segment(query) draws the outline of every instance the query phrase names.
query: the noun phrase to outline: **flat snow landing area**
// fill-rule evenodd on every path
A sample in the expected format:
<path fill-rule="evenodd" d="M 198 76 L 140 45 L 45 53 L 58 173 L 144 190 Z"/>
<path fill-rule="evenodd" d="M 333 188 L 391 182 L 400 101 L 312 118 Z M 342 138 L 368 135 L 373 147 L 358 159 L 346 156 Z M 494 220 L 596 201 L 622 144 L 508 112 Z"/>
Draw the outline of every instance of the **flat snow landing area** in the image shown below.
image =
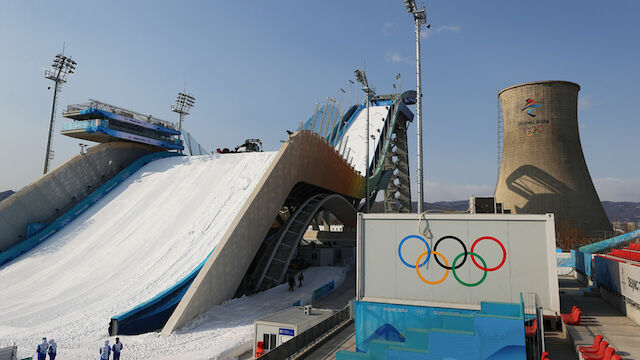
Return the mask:
<path fill-rule="evenodd" d="M 122 359 L 161 359 L 165 360 L 178 359 L 182 360 L 201 359 L 225 359 L 232 349 L 253 340 L 253 321 L 289 307 L 299 300 L 304 305 L 311 302 L 314 290 L 333 280 L 336 288 L 344 281 L 346 269 L 341 267 L 312 267 L 303 271 L 305 279 L 304 286 L 295 288 L 295 292 L 289 292 L 287 283 L 254 295 L 231 300 L 221 305 L 212 307 L 208 312 L 195 319 L 175 333 L 168 337 L 163 337 L 157 332 L 133 336 L 119 336 L 124 345 Z M 57 332 L 44 332 L 36 334 L 18 344 L 20 357 L 35 356 L 35 345 L 43 336 L 52 337 L 58 342 L 58 359 L 81 359 L 96 358 L 98 347 L 108 338 L 112 345 L 116 337 L 111 337 L 87 334 L 84 338 L 78 337 L 70 341 L 64 340 L 64 329 L 58 329 Z M 3 335 L 2 343 L 7 342 Z M 101 334 L 107 334 L 105 330 Z"/>
<path fill-rule="evenodd" d="M 53 338 L 59 343 L 59 359 L 96 357 L 98 348 L 106 337 L 110 317 L 120 314 L 153 297 L 180 280 L 205 259 L 219 241 L 275 157 L 275 152 L 165 158 L 150 163 L 131 176 L 76 219 L 37 247 L 0 269 L 0 347 L 17 343 L 22 357 L 34 355 L 35 345 L 42 337 Z M 141 354 L 139 358 L 149 358 L 150 354 Z"/>
<path fill-rule="evenodd" d="M 300 299 L 301 305 L 310 304 L 314 290 L 328 283 L 333 280 L 336 288 L 344 281 L 346 269 L 342 267 L 312 267 L 303 271 L 305 281 L 303 287 L 296 287 L 294 292 L 289 292 L 287 283 L 254 295 L 231 300 L 221 305 L 213 307 L 206 313 L 195 319 L 175 333 L 168 337 L 164 337 L 157 333 L 151 333 L 135 336 L 120 336 L 121 341 L 127 346 L 128 352 L 121 355 L 127 359 L 145 359 L 150 358 L 168 360 L 178 358 L 182 360 L 193 359 L 224 359 L 229 350 L 242 344 L 253 340 L 253 321 L 289 307 Z M 110 338 L 113 343 L 114 338 Z M 62 346 L 59 342 L 58 347 Z"/>

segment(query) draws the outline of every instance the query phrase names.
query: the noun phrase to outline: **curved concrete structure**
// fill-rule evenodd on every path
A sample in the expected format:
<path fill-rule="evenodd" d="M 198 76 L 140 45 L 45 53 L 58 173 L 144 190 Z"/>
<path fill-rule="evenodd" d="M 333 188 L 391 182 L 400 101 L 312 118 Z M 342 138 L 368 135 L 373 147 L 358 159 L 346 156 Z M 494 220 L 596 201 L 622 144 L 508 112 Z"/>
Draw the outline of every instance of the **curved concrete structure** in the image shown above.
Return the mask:
<path fill-rule="evenodd" d="M 272 224 L 281 206 L 296 184 L 305 183 L 354 199 L 359 199 L 365 196 L 365 180 L 339 153 L 317 134 L 304 130 L 291 136 L 288 142 L 284 144 L 260 181 L 206 262 L 161 332 L 168 335 L 200 314 L 233 297 L 249 266 Z"/>
<path fill-rule="evenodd" d="M 0 252 L 5 250 L 20 242 L 26 238 L 27 225 L 33 222 L 48 223 L 56 219 L 83 199 L 138 158 L 161 149 L 152 146 L 126 142 L 113 142 L 93 146 L 87 149 L 87 154 L 75 156 L 47 174 L 0 202 Z"/>
<path fill-rule="evenodd" d="M 563 81 L 542 81 L 516 85 L 502 90 L 499 94 L 504 120 L 504 145 L 501 166 L 495 194 L 497 202 L 503 203 L 503 207 L 519 214 L 534 214 L 555 213 L 557 224 L 565 224 L 580 231 L 586 235 L 604 231 L 611 231 L 611 226 L 594 187 L 583 154 L 578 131 L 577 106 L 579 84 Z"/>

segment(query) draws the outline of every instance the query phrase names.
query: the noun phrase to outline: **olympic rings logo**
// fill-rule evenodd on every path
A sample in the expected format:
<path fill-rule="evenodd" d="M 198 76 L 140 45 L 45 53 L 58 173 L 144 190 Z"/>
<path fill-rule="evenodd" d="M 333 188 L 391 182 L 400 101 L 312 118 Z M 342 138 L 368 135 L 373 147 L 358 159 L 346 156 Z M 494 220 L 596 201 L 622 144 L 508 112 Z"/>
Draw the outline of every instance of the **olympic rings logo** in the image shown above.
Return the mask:
<path fill-rule="evenodd" d="M 469 287 L 474 287 L 479 285 L 485 281 L 488 272 L 495 271 L 499 269 L 505 264 L 507 255 L 505 247 L 499 239 L 489 236 L 478 237 L 472 244 L 470 251 L 468 251 L 464 242 L 457 237 L 449 235 L 440 238 L 436 242 L 432 250 L 424 237 L 417 235 L 409 235 L 402 239 L 398 247 L 398 254 L 399 258 L 404 265 L 415 270 L 420 280 L 429 285 L 436 285 L 445 281 L 451 271 L 455 279 L 462 285 Z M 502 251 L 502 261 L 496 266 L 492 267 L 488 267 L 483 257 L 474 251 L 477 244 L 484 240 L 489 240 L 498 244 Z M 418 239 L 426 246 L 427 250 L 418 256 L 415 264 L 407 262 L 402 255 L 402 247 L 407 240 L 413 238 Z M 482 278 L 478 281 L 474 283 L 469 283 L 461 280 L 456 271 L 467 262 L 468 256 L 478 269 L 484 272 Z M 458 242 L 464 250 L 454 258 L 451 264 L 443 254 L 437 251 L 438 246 L 444 241 L 449 239 Z M 420 269 L 430 262 L 432 255 L 438 265 L 446 271 L 443 277 L 437 280 L 428 280 L 421 274 Z M 481 266 L 475 259 L 478 258 L 482 264 Z"/>
<path fill-rule="evenodd" d="M 545 128 L 544 125 L 534 125 L 532 126 L 527 126 L 523 127 L 523 133 L 527 135 L 528 136 L 536 136 L 540 135 L 544 132 Z"/>

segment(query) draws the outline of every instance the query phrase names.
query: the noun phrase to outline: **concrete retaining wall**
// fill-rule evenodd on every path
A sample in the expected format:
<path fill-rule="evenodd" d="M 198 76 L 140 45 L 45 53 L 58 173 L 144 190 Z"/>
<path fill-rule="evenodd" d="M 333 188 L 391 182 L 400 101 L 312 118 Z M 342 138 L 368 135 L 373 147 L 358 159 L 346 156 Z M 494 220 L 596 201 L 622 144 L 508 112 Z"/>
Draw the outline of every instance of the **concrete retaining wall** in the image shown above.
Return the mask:
<path fill-rule="evenodd" d="M 25 239 L 27 224 L 33 222 L 47 223 L 56 219 L 83 199 L 138 158 L 159 150 L 156 147 L 134 143 L 120 142 L 115 142 L 95 145 L 89 149 L 86 154 L 75 156 L 58 167 L 4 200 L 0 202 L 0 251 L 4 251 Z"/>
<path fill-rule="evenodd" d="M 363 198 L 364 192 L 365 180 L 343 159 L 341 155 L 324 140 L 309 131 L 304 130 L 290 138 L 283 146 L 262 179 L 222 238 L 161 332 L 168 335 L 211 307 L 233 297 L 242 279 L 282 205 L 295 184 L 302 182 L 317 186 L 353 198 Z"/>

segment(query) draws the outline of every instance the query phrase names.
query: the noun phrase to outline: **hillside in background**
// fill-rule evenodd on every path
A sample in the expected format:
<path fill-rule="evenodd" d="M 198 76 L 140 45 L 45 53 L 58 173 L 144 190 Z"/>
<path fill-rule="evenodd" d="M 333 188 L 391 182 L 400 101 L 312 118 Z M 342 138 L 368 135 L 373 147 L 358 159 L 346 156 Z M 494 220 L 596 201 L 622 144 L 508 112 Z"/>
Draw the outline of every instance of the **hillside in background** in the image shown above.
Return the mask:
<path fill-rule="evenodd" d="M 635 222 L 640 222 L 640 203 L 636 202 L 619 202 L 603 201 L 602 203 L 605 210 L 608 216 L 610 221 L 615 221 L 626 222 L 630 221 Z"/>
<path fill-rule="evenodd" d="M 7 191 L 0 192 L 0 201 L 1 201 L 8 197 L 14 193 L 15 192 L 11 190 L 7 190 Z"/>
<path fill-rule="evenodd" d="M 627 222 L 631 221 L 636 222 L 640 222 L 640 202 L 621 202 L 603 201 L 602 203 L 610 221 L 614 221 Z M 459 201 L 440 201 L 432 203 L 425 202 L 424 211 L 434 210 L 451 211 L 466 211 L 468 208 L 468 200 L 461 200 Z M 372 212 L 384 212 L 384 206 L 382 202 L 376 202 L 372 207 Z M 412 208 L 417 209 L 417 202 L 412 202 Z"/>

